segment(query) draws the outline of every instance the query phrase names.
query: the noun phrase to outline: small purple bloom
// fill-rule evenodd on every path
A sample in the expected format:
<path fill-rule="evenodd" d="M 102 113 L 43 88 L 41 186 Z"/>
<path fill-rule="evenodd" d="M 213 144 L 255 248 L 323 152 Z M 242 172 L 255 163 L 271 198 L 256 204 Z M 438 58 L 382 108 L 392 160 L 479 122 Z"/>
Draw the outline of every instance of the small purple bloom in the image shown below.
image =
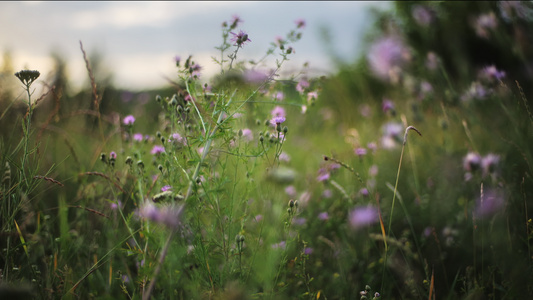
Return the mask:
<path fill-rule="evenodd" d="M 284 108 L 280 107 L 282 106 L 277 106 L 271 111 L 271 115 L 274 117 L 279 117 L 277 116 L 283 117 L 287 116 L 286 115 Z"/>
<path fill-rule="evenodd" d="M 174 58 L 174 60 L 176 64 L 176 66 L 180 67 L 179 66 L 181 61 L 181 57 L 176 55 Z"/>
<path fill-rule="evenodd" d="M 369 192 L 367 188 L 361 188 L 359 191 L 359 192 L 362 196 L 366 196 L 365 197 L 369 195 Z"/>
<path fill-rule="evenodd" d="M 481 159 L 481 165 L 483 172 L 483 176 L 485 176 L 494 172 L 495 171 L 500 160 L 500 156 L 499 155 L 491 154 L 487 154 L 486 156 Z"/>
<path fill-rule="evenodd" d="M 325 168 L 321 168 L 320 170 L 319 168 L 317 180 L 318 181 L 320 182 L 328 180 L 330 178 L 330 174 Z"/>
<path fill-rule="evenodd" d="M 117 155 L 113 150 L 109 155 L 110 159 L 115 160 L 116 160 L 117 156 Z"/>
<path fill-rule="evenodd" d="M 254 219 L 255 219 L 256 222 L 258 222 L 262 221 L 263 217 L 263 216 L 259 214 L 260 215 L 256 215 Z"/>
<path fill-rule="evenodd" d="M 247 141 L 252 141 L 253 139 L 253 134 L 251 130 L 247 128 L 243 129 L 242 130 L 242 138 L 246 140 Z"/>
<path fill-rule="evenodd" d="M 500 190 L 496 190 L 490 189 L 484 192 L 483 197 L 478 198 L 474 212 L 474 215 L 478 217 L 489 216 L 501 211 L 505 201 L 503 192 Z"/>
<path fill-rule="evenodd" d="M 141 142 L 143 141 L 143 135 L 140 133 L 135 133 L 133 136 L 134 141 Z"/>
<path fill-rule="evenodd" d="M 382 104 L 382 108 L 383 112 L 393 111 L 395 107 L 393 102 L 389 99 L 383 99 Z"/>
<path fill-rule="evenodd" d="M 254 70 L 245 70 L 243 75 L 246 82 L 251 83 L 262 83 L 266 81 L 269 78 L 268 75 L 263 72 L 258 71 Z"/>
<path fill-rule="evenodd" d="M 123 120 L 123 123 L 126 125 L 133 125 L 135 121 L 135 118 L 131 115 L 126 116 Z"/>
<path fill-rule="evenodd" d="M 489 30 L 494 29 L 498 26 L 497 20 L 495 15 L 493 11 L 489 13 L 481 15 L 475 20 L 474 27 L 476 34 L 480 37 L 484 38 L 488 38 L 489 34 Z"/>
<path fill-rule="evenodd" d="M 154 145 L 150 153 L 153 155 L 158 155 L 165 152 L 165 148 L 163 146 L 155 145 Z"/>
<path fill-rule="evenodd" d="M 290 162 L 291 158 L 286 152 L 282 152 L 279 156 L 279 160 L 285 162 Z M 281 139 L 281 136 L 280 137 Z"/>
<path fill-rule="evenodd" d="M 378 209 L 372 206 L 358 206 L 352 210 L 349 214 L 349 223 L 352 228 L 357 230 L 358 229 L 369 226 L 377 222 L 379 218 Z"/>
<path fill-rule="evenodd" d="M 233 41 L 235 46 L 242 47 L 246 42 L 251 41 L 248 37 L 248 35 L 245 31 L 241 30 L 240 29 L 239 33 L 235 34 L 237 33 L 229 32 L 234 36 L 229 40 Z"/>
<path fill-rule="evenodd" d="M 481 73 L 480 77 L 485 78 L 489 80 L 494 80 L 492 79 L 500 80 L 505 77 L 506 73 L 503 71 L 498 70 L 494 65 L 492 65 L 490 66 L 484 67 L 481 72 Z"/>
<path fill-rule="evenodd" d="M 325 221 L 327 221 L 329 219 L 329 215 L 328 212 L 322 212 L 318 214 L 318 219 Z"/>
<path fill-rule="evenodd" d="M 313 248 L 307 247 L 304 249 L 304 254 L 307 255 L 309 255 L 313 253 Z"/>
<path fill-rule="evenodd" d="M 147 219 L 156 223 L 162 224 L 170 228 L 177 228 L 181 223 L 181 216 L 183 212 L 184 205 L 166 205 L 159 208 L 155 204 L 150 201 L 146 201 L 143 205 L 138 211 L 138 215 L 143 218 Z"/>
<path fill-rule="evenodd" d="M 325 189 L 322 194 L 322 197 L 328 199 L 332 197 L 333 195 L 333 191 L 332 193 L 331 189 Z"/>
<path fill-rule="evenodd" d="M 465 171 L 471 172 L 476 170 L 480 168 L 481 164 L 481 156 L 478 154 L 473 152 L 469 152 L 463 159 L 463 167 Z"/>
<path fill-rule="evenodd" d="M 367 150 L 365 148 L 359 147 L 354 150 L 355 154 L 359 156 L 360 157 L 361 157 L 367 154 Z"/>
<path fill-rule="evenodd" d="M 162 187 L 161 190 L 163 192 L 167 191 L 172 190 L 172 186 L 168 185 L 166 185 Z"/>
<path fill-rule="evenodd" d="M 306 219 L 304 218 L 294 218 L 293 221 L 294 224 L 300 226 L 304 225 L 306 223 Z"/>
<path fill-rule="evenodd" d="M 284 241 L 282 241 L 278 243 L 272 245 L 272 249 L 285 249 L 286 246 L 286 242 Z"/>
<path fill-rule="evenodd" d="M 273 94 L 273 98 L 277 101 L 283 101 L 284 99 L 284 93 L 280 91 L 277 92 Z"/>
<path fill-rule="evenodd" d="M 370 48 L 368 52 L 367 58 L 370 68 L 374 75 L 383 80 L 392 80 L 397 76 L 400 69 L 410 58 L 410 52 L 404 44 L 398 37 L 392 36 L 384 37 L 376 41 Z"/>
<path fill-rule="evenodd" d="M 285 188 L 285 192 L 288 196 L 295 197 L 296 195 L 296 190 L 294 186 L 292 185 L 290 185 Z"/>
<path fill-rule="evenodd" d="M 425 66 L 430 70 L 436 70 L 438 66 L 439 60 L 439 59 L 435 53 L 433 52 L 428 52 L 427 54 Z"/>
<path fill-rule="evenodd" d="M 273 118 L 270 121 L 271 124 L 273 125 L 277 125 L 282 123 L 285 122 L 286 118 L 282 116 L 277 116 Z"/>
<path fill-rule="evenodd" d="M 298 83 L 296 87 L 296 90 L 302 95 L 305 90 L 305 89 L 309 88 L 310 84 L 309 83 L 306 79 L 301 79 Z"/>
<path fill-rule="evenodd" d="M 297 26 L 297 28 L 305 28 L 306 23 L 304 19 L 297 19 L 295 22 Z"/>
<path fill-rule="evenodd" d="M 310 102 L 310 101 L 318 99 L 318 92 L 316 91 L 312 91 L 314 92 L 309 92 L 307 95 L 307 101 Z"/>

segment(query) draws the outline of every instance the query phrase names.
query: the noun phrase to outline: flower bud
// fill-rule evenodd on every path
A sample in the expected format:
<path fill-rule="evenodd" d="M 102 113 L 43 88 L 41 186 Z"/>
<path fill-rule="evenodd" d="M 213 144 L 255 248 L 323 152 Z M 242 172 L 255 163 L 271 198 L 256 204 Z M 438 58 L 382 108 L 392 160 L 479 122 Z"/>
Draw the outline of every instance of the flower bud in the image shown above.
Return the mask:
<path fill-rule="evenodd" d="M 125 163 L 131 166 L 133 164 L 133 160 L 132 157 L 128 156 L 125 161 Z"/>

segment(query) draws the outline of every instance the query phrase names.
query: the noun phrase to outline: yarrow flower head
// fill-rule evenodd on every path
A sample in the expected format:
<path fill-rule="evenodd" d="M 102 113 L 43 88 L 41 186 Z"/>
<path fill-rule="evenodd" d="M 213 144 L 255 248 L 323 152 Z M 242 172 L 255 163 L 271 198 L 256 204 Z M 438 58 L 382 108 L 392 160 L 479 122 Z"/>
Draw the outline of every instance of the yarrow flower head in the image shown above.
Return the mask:
<path fill-rule="evenodd" d="M 40 76 L 40 72 L 35 70 L 24 70 L 17 72 L 14 74 L 22 83 L 28 87 Z"/>
<path fill-rule="evenodd" d="M 123 120 L 123 123 L 126 125 L 133 125 L 135 121 L 135 118 L 131 115 L 126 116 Z"/>
<path fill-rule="evenodd" d="M 234 36 L 229 40 L 233 41 L 235 46 L 241 47 L 247 42 L 251 42 L 251 41 L 248 36 L 248 35 L 245 31 L 241 30 L 240 29 L 239 33 L 229 32 Z"/>

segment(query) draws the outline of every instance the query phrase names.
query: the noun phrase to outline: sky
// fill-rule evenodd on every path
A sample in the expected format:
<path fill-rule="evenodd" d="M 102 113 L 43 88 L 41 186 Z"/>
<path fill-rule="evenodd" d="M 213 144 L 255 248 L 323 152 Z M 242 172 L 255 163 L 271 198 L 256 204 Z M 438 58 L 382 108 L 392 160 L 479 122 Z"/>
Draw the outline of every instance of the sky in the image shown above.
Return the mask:
<path fill-rule="evenodd" d="M 10 2 L 1 1 L 0 6 L 0 25 L 3 29 L 0 38 L 0 66 L 4 65 L 4 53 L 10 53 L 14 70 L 36 69 L 48 77 L 53 69 L 52 53 L 56 53 L 67 62 L 67 73 L 74 88 L 79 88 L 88 83 L 88 77 L 80 47 L 81 40 L 87 54 L 98 53 L 102 56 L 104 69 L 112 73 L 115 86 L 132 90 L 156 88 L 166 85 L 166 78 L 177 78 L 174 56 L 187 57 L 192 54 L 195 61 L 203 67 L 202 76 L 207 78 L 217 73 L 220 69 L 210 58 L 220 53 L 213 47 L 221 44 L 221 24 L 237 15 L 244 21 L 239 27 L 247 32 L 251 41 L 238 53 L 244 59 L 260 59 L 277 36 L 284 36 L 294 28 L 296 19 L 304 19 L 306 23 L 302 39 L 294 45 L 295 54 L 284 67 L 286 71 L 299 70 L 305 61 L 310 63 L 310 69 L 322 74 L 334 72 L 332 58 L 327 49 L 331 49 L 344 61 L 351 64 L 361 52 L 362 39 L 372 23 L 370 8 L 390 9 L 392 3 L 367 1 L 263 1 L 259 2 L 243 1 L 154 1 L 146 2 L 80 1 L 70 2 L 56 1 Z M 321 32 L 324 27 L 330 32 L 331 44 L 325 45 Z"/>

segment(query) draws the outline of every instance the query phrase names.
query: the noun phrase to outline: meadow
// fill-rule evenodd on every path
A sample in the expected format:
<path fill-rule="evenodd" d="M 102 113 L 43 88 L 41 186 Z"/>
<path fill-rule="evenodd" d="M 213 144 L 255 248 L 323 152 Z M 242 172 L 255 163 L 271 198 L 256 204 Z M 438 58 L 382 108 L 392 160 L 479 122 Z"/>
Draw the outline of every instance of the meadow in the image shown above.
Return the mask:
<path fill-rule="evenodd" d="M 248 44 L 254 42 L 254 32 L 246 32 L 238 15 L 222 18 L 220 44 L 213 46 L 213 64 L 220 66 L 220 74 L 206 79 L 192 52 L 175 56 L 176 76 L 162 89 L 135 93 L 114 88 L 100 68 L 98 57 L 89 55 L 80 41 L 80 59 L 85 60 L 89 85 L 78 93 L 70 93 L 64 62 L 57 56 L 54 78 L 42 78 L 40 70 L 13 70 L 7 63 L 0 72 L 0 299 L 533 299 L 533 108 L 533 5 L 529 2 L 397 2 L 392 12 L 375 12 L 375 23 L 365 39 L 365 53 L 350 64 L 337 64 L 335 75 L 312 77 L 312 60 L 295 73 L 286 73 L 283 65 L 298 53 L 298 42 L 305 33 L 306 20 L 297 20 L 255 60 L 240 59 Z"/>

